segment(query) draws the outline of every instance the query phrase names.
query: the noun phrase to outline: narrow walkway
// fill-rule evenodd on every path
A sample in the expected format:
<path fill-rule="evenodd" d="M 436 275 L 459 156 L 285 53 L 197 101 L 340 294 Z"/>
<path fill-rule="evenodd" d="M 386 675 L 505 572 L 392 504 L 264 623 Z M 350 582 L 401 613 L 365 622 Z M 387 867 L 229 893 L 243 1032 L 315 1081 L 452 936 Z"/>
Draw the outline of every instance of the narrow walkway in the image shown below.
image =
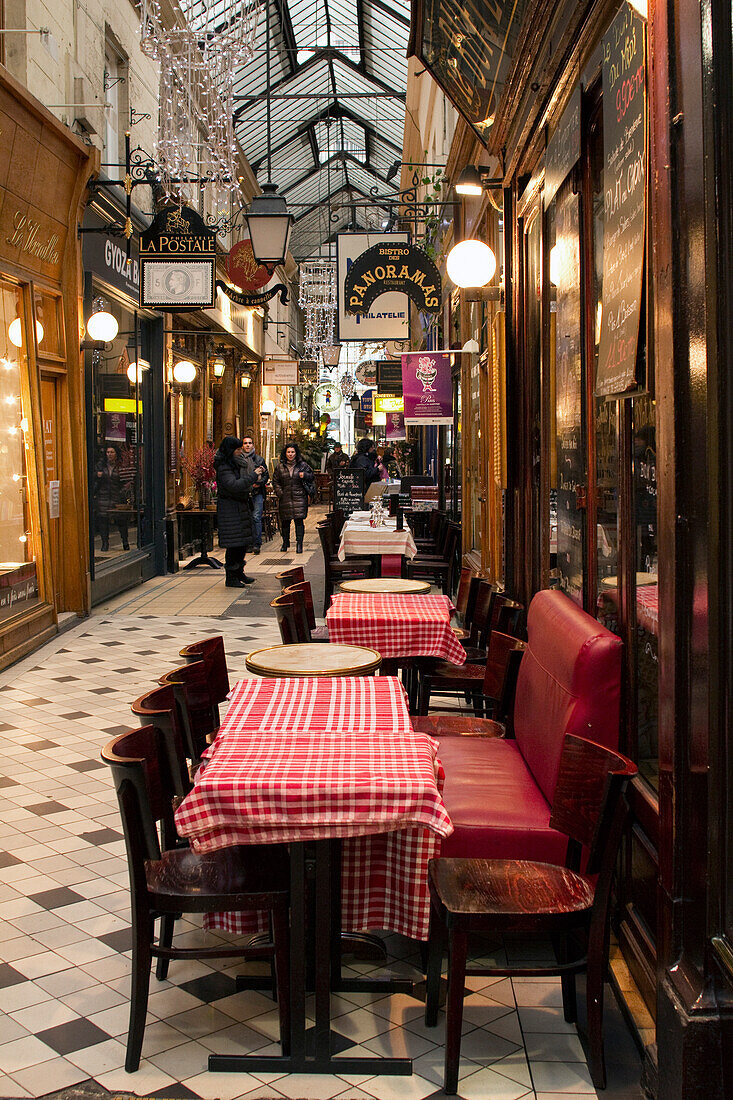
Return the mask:
<path fill-rule="evenodd" d="M 0 726 L 4 739 L 0 836 L 0 1097 L 40 1097 L 63 1089 L 76 1096 L 77 1085 L 103 1093 L 226 1100 L 241 1096 L 325 1100 L 418 1100 L 441 1095 L 444 1026 L 425 1030 L 422 1003 L 417 997 L 349 994 L 333 998 L 334 1030 L 343 1036 L 343 1054 L 367 1052 L 414 1058 L 412 1078 L 209 1074 L 208 1054 L 272 1049 L 279 1028 L 272 1000 L 257 992 L 234 992 L 238 964 L 173 963 L 168 981 L 153 979 L 140 1072 L 130 1076 L 123 1070 L 128 1012 L 130 950 L 128 878 L 123 839 L 110 774 L 99 758 L 101 746 L 132 723 L 128 705 L 163 671 L 178 662 L 178 649 L 193 638 L 222 633 L 234 678 L 242 675 L 247 651 L 280 641 L 269 602 L 279 587 L 274 576 L 284 565 L 302 561 L 314 582 L 323 583 L 312 516 L 302 557 L 280 554 L 272 542 L 246 565 L 258 581 L 246 591 L 225 590 L 223 572 L 200 568 L 151 581 L 97 609 L 93 616 L 0 676 Z M 595 1096 L 575 1029 L 563 1021 L 558 981 L 471 978 L 466 1003 L 459 1095 L 467 1100 L 554 1100 L 566 1094 Z M 607 1042 L 610 1070 L 609 1100 L 638 1098 L 639 1060 L 610 995 Z M 392 970 L 420 979 L 414 943 L 389 935 L 386 939 Z M 179 937 L 194 944 L 202 938 L 199 922 L 180 921 Z M 372 965 L 348 960 L 354 973 L 370 972 Z M 525 957 L 522 943 L 507 948 Z"/>

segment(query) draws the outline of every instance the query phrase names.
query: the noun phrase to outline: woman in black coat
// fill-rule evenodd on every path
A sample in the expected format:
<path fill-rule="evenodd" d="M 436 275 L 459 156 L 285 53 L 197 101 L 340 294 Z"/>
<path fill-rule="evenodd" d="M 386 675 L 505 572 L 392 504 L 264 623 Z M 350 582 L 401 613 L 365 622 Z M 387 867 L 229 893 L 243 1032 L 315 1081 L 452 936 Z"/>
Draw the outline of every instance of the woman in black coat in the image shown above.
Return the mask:
<path fill-rule="evenodd" d="M 219 545 L 225 549 L 226 586 L 239 588 L 254 582 L 254 578 L 247 577 L 244 573 L 246 548 L 254 542 L 251 491 L 254 479 L 248 469 L 242 450 L 242 440 L 233 436 L 226 436 L 222 441 L 214 459 L 217 489 L 217 517 Z"/>
<path fill-rule="evenodd" d="M 356 451 L 352 457 L 350 463 L 350 469 L 360 469 L 364 471 L 364 490 L 372 483 L 380 479 L 380 475 L 378 466 L 375 462 L 371 452 L 373 452 L 376 458 L 376 453 L 373 441 L 366 438 L 361 438 L 358 443 Z"/>
<path fill-rule="evenodd" d="M 303 553 L 304 521 L 308 511 L 309 498 L 315 494 L 315 481 L 312 469 L 303 459 L 297 443 L 291 441 L 282 450 L 279 462 L 273 472 L 272 483 L 278 499 L 280 520 L 283 539 L 281 551 L 289 550 L 290 534 L 290 521 L 294 520 L 296 536 L 296 553 Z"/>
<path fill-rule="evenodd" d="M 123 550 L 129 550 L 128 533 L 128 512 L 117 512 L 117 507 L 125 502 L 126 493 L 122 483 L 120 468 L 120 453 L 117 446 L 111 442 L 106 445 L 104 457 L 96 464 L 93 492 L 96 512 L 97 528 L 101 537 L 101 551 L 109 551 L 110 515 L 119 531 Z"/>

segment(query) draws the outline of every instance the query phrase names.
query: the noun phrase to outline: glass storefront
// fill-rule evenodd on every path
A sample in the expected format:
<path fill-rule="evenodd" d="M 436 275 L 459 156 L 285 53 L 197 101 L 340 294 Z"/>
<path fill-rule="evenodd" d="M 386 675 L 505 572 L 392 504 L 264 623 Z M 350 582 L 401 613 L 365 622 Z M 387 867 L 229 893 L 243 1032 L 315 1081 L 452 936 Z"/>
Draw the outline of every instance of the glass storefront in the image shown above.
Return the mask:
<path fill-rule="evenodd" d="M 36 563 L 40 548 L 40 533 L 32 513 L 27 460 L 31 444 L 31 415 L 23 395 L 28 395 L 26 345 L 22 288 L 0 279 L 0 614 L 0 624 L 40 603 L 39 586 Z M 40 345 L 44 336 L 40 324 L 37 333 Z"/>

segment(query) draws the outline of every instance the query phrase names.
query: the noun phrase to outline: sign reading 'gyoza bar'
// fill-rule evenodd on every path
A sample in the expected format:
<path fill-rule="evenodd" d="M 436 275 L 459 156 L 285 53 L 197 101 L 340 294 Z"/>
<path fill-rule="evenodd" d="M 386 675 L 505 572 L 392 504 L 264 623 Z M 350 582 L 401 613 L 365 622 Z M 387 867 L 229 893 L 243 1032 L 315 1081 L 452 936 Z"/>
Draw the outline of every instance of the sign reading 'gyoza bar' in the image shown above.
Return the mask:
<path fill-rule="evenodd" d="M 197 212 L 187 207 L 163 210 L 158 213 L 150 227 L 140 236 L 140 255 L 141 277 L 140 303 L 142 307 L 164 308 L 168 310 L 181 309 L 212 308 L 215 303 L 216 234 L 207 227 Z"/>
<path fill-rule="evenodd" d="M 424 250 L 405 243 L 389 243 L 381 242 L 362 253 L 351 266 L 345 280 L 345 310 L 352 315 L 366 313 L 374 301 L 384 293 L 396 291 L 407 294 L 422 312 L 435 313 L 441 309 L 441 276 L 436 266 Z"/>

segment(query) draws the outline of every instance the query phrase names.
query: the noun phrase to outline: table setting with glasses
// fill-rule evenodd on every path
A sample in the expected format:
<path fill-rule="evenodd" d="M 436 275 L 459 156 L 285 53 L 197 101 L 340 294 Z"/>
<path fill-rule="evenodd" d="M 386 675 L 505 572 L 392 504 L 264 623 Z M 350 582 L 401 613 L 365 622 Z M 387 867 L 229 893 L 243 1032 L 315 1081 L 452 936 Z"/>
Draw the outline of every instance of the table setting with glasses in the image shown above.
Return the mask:
<path fill-rule="evenodd" d="M 211 1071 L 410 1074 L 411 1059 L 336 1055 L 330 1028 L 330 995 L 337 991 L 410 992 L 411 982 L 341 977 L 339 936 L 342 928 L 355 931 L 386 930 L 423 940 L 427 938 L 429 913 L 427 864 L 453 829 L 441 797 L 443 774 L 434 739 L 413 731 L 403 687 L 395 677 L 246 679 L 234 685 L 225 719 L 196 776 L 195 785 L 176 811 L 176 827 L 198 853 L 246 844 L 280 843 L 289 845 L 291 914 L 291 1028 L 289 1053 L 278 1055 L 211 1055 Z M 306 1041 L 306 958 L 314 943 L 315 1023 L 312 1044 Z M 249 931 L 246 913 L 209 917 L 209 925 L 237 933 Z M 307 925 L 306 844 L 314 863 L 314 926 Z"/>
<path fill-rule="evenodd" d="M 399 527 L 399 518 L 389 516 L 380 501 L 374 501 L 370 510 L 353 512 L 343 526 L 338 553 L 338 559 L 343 562 L 347 556 L 386 555 L 414 558 L 418 552 L 410 526 Z"/>

